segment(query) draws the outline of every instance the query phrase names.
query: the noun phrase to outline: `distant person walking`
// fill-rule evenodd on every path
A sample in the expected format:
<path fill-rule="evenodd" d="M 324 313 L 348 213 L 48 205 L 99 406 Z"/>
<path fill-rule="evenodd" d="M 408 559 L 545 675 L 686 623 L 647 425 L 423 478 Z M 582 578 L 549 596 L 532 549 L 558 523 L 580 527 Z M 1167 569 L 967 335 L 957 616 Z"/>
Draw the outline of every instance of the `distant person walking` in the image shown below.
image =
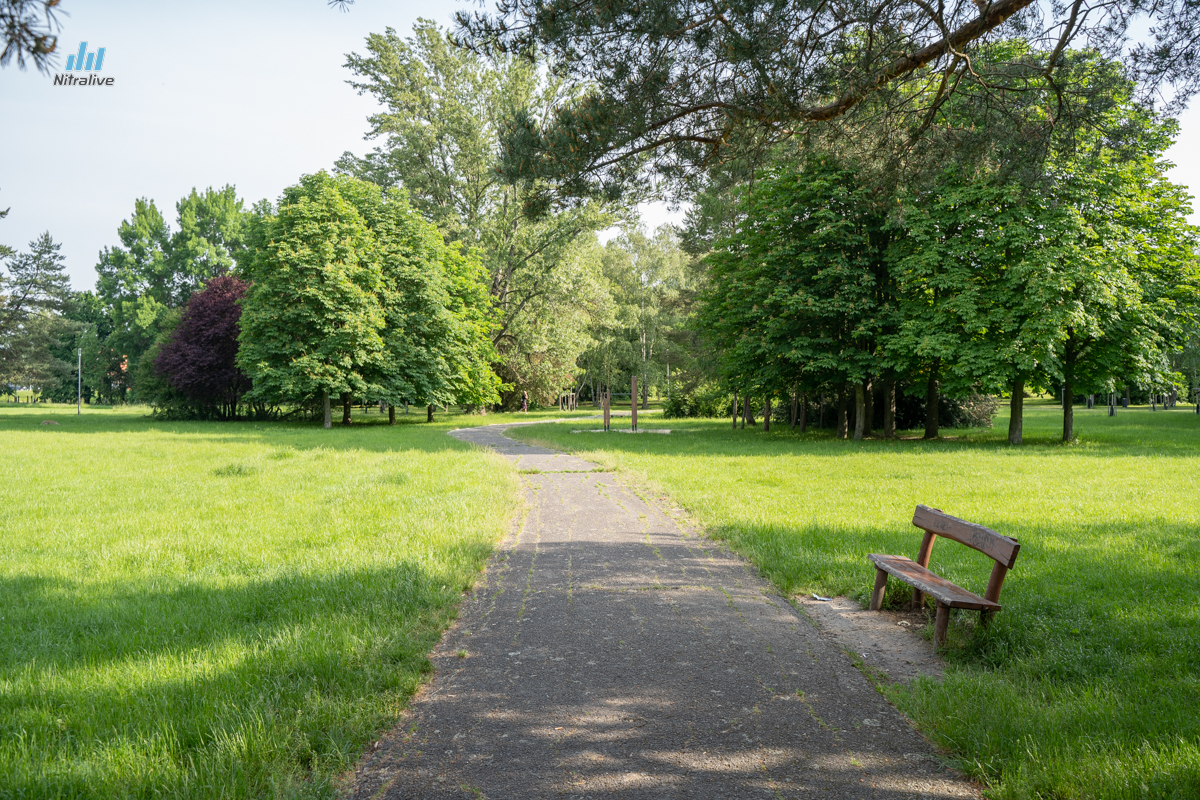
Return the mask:
<path fill-rule="evenodd" d="M 521 413 L 528 413 L 528 395 L 526 391 L 523 391 L 522 396 L 522 400 Z"/>

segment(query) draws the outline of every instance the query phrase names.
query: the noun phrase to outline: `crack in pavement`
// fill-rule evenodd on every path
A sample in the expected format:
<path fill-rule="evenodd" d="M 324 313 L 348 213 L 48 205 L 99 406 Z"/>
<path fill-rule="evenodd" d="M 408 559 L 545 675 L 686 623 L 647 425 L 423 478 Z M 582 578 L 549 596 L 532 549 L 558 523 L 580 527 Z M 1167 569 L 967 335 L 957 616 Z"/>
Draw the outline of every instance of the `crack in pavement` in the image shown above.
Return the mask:
<path fill-rule="evenodd" d="M 411 702 L 402 722 L 363 758 L 343 783 L 343 795 L 356 798 L 785 798 L 979 798 L 978 787 L 945 767 L 934 750 L 870 684 L 843 653 L 737 555 L 711 540 L 579 457 L 513 441 L 500 425 L 454 431 L 456 438 L 494 449 L 521 469 L 529 515 L 494 553 L 487 572 L 460 608 L 459 619 L 431 654 L 435 676 Z"/>

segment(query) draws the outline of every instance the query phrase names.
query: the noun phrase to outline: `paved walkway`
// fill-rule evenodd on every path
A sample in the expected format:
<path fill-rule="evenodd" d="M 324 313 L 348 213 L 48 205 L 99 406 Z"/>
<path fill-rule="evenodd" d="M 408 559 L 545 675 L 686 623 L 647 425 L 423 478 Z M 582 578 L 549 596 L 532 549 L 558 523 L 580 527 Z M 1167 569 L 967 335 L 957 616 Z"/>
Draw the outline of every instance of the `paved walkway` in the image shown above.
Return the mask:
<path fill-rule="evenodd" d="M 498 549 L 476 591 L 463 603 L 459 620 L 433 653 L 436 676 L 413 700 L 403 725 L 383 739 L 355 772 L 349 795 L 376 798 L 940 798 L 979 797 L 973 786 L 940 767 L 931 748 L 869 684 L 841 652 L 738 557 L 717 543 L 699 537 L 586 460 L 504 438 L 505 425 L 455 431 L 457 438 L 495 448 L 522 468 L 543 471 L 525 475 L 529 517 Z"/>

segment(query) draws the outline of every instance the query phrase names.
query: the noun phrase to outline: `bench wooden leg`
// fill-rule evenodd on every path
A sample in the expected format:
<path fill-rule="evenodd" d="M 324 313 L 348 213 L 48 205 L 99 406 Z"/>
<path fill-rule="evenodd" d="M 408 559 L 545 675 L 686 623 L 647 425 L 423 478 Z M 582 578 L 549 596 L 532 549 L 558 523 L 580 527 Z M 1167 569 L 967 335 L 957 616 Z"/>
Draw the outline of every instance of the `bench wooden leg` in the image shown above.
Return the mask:
<path fill-rule="evenodd" d="M 923 607 L 924 599 L 924 593 L 920 590 L 914 588 L 909 610 L 919 610 Z"/>
<path fill-rule="evenodd" d="M 935 642 L 938 647 L 945 645 L 950 613 L 950 607 L 939 602 L 937 606 L 935 626 Z"/>
<path fill-rule="evenodd" d="M 985 610 L 981 610 L 980 614 L 981 616 L 981 627 L 986 628 L 989 623 L 991 618 L 992 612 Z"/>
<path fill-rule="evenodd" d="M 886 590 L 888 573 L 881 569 L 877 569 L 877 574 L 873 592 L 870 599 L 869 610 L 876 611 L 880 611 Z"/>

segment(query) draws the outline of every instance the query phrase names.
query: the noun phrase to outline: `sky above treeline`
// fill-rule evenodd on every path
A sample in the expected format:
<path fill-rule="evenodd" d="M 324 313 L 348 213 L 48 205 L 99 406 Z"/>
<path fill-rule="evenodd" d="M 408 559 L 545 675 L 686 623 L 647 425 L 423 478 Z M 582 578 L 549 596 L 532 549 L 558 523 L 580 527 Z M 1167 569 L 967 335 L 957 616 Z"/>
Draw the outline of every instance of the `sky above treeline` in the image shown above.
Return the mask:
<path fill-rule="evenodd" d="M 157 2 L 146 0 L 63 0 L 59 71 L 84 40 L 90 52 L 106 48 L 101 76 L 114 78 L 112 86 L 55 86 L 53 76 L 9 66 L 0 70 L 0 94 L 4 124 L 0 126 L 0 205 L 12 211 L 0 224 L 0 242 L 20 249 L 44 230 L 61 242 L 74 289 L 93 288 L 99 250 L 118 243 L 117 226 L 132 214 L 135 198 L 152 198 L 173 225 L 176 201 L 196 189 L 234 184 L 248 206 L 263 198 L 275 199 L 302 175 L 330 167 L 346 149 L 361 155 L 375 145 L 362 139 L 377 103 L 346 85 L 345 54 L 362 50 L 366 36 L 390 26 L 406 36 L 419 16 L 448 26 L 456 9 L 475 6 L 470 0 L 400 1 L 358 0 L 343 13 L 322 0 L 288 0 Z M 1173 180 L 1200 193 L 1199 102 L 1181 116 L 1182 134 L 1170 154 Z M 642 209 L 648 227 L 679 219 L 663 203 Z"/>

